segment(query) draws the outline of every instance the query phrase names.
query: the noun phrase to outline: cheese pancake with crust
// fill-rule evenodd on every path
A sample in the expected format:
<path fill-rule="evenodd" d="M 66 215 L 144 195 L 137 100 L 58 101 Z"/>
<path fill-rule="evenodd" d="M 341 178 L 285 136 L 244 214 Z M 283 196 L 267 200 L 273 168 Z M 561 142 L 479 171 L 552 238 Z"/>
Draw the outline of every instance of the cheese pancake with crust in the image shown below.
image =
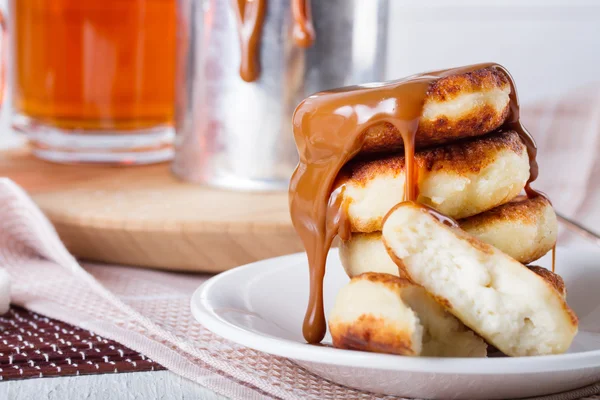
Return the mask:
<path fill-rule="evenodd" d="M 396 206 L 387 216 L 383 226 L 382 237 L 388 251 L 406 278 L 423 287 L 450 312 L 489 343 L 508 356 L 524 356 L 558 354 L 567 352 L 578 329 L 578 318 L 568 306 L 559 283 L 535 272 L 495 248 L 470 235 L 461 229 L 449 227 L 441 222 L 426 208 L 413 202 L 405 202 Z"/>
<path fill-rule="evenodd" d="M 552 286 L 566 301 L 567 293 L 566 287 L 563 280 L 561 276 L 545 268 L 538 266 L 532 265 L 527 267 L 528 269 L 536 273 Z"/>
<path fill-rule="evenodd" d="M 518 195 L 524 187 L 529 176 L 529 161 L 526 146 L 515 131 L 506 131 L 431 148 L 419 150 L 415 154 L 415 165 L 418 172 L 418 202 L 430 206 L 455 219 L 469 217 L 510 201 Z M 345 185 L 342 196 L 348 211 L 348 217 L 353 232 L 371 232 L 380 231 L 383 218 L 392 207 L 403 200 L 405 188 L 405 161 L 403 155 L 395 154 L 373 159 L 353 160 L 344 167 L 339 175 L 335 186 Z"/>
<path fill-rule="evenodd" d="M 460 221 L 461 228 L 484 242 L 492 245 L 523 264 L 528 264 L 540 258 L 552 249 L 557 240 L 558 224 L 556 214 L 549 200 L 542 196 L 529 199 L 524 196 L 520 196 L 510 202 L 485 212 Z"/>
<path fill-rule="evenodd" d="M 458 221 L 460 227 L 468 233 L 493 246 L 511 257 L 524 264 L 529 264 L 549 252 L 556 243 L 558 226 L 556 215 L 550 202 L 545 198 L 541 196 L 530 199 L 520 196 L 510 202 L 480 214 L 467 218 Z M 398 268 L 389 256 L 381 239 L 381 231 L 371 233 L 353 233 L 350 240 L 342 242 L 339 248 L 340 258 L 346 272 L 351 277 L 367 272 L 377 272 L 398 275 Z"/>
<path fill-rule="evenodd" d="M 458 139 L 482 135 L 493 131 L 503 124 L 509 113 L 509 97 L 511 89 L 507 76 L 500 70 L 493 68 L 485 68 L 468 73 L 459 74 L 441 78 L 433 82 L 427 93 L 415 141 L 416 147 L 419 148 L 454 141 Z M 391 123 L 379 123 L 365 130 L 365 140 L 361 152 L 388 151 L 401 148 L 404 144 L 397 129 Z"/>
<path fill-rule="evenodd" d="M 328 321 L 334 347 L 348 349 L 405 355 L 415 355 L 437 357 L 485 357 L 487 352 L 487 344 L 445 309 L 421 287 L 406 280 L 388 274 L 366 273 L 356 277 L 339 291 Z"/>

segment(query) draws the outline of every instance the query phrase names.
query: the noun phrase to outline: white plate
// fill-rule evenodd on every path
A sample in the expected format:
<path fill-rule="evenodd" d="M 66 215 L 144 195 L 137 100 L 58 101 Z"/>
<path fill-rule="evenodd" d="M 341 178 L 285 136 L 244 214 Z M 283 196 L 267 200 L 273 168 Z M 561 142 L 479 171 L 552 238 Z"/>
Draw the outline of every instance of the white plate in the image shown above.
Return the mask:
<path fill-rule="evenodd" d="M 525 397 L 555 393 L 581 387 L 600 380 L 600 253 L 561 248 L 557 251 L 557 272 L 562 275 L 566 283 L 569 303 L 580 318 L 580 330 L 568 353 L 561 355 L 514 358 L 443 358 L 409 357 L 343 350 L 306 344 L 302 338 L 301 327 L 308 296 L 308 269 L 304 253 L 265 260 L 234 269 L 214 277 L 197 289 L 191 300 L 192 312 L 197 320 L 216 334 L 248 347 L 291 359 L 312 372 L 339 384 L 371 392 L 421 398 L 491 398 Z M 327 316 L 338 290 L 348 281 L 335 250 L 329 255 L 328 268 L 324 285 L 324 302 Z M 548 268 L 550 260 L 548 256 L 537 263 Z M 323 343 L 332 343 L 328 334 Z"/>

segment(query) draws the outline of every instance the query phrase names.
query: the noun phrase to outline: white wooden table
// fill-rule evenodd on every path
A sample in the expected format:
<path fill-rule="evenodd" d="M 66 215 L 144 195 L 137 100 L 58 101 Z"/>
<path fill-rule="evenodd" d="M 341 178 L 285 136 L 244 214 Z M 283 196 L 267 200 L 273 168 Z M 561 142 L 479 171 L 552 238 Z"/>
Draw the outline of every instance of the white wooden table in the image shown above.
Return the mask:
<path fill-rule="evenodd" d="M 157 400 L 161 399 L 176 400 L 198 399 L 209 400 L 220 400 L 225 398 L 195 383 L 168 371 L 154 371 L 152 372 L 141 372 L 46 378 L 40 378 L 5 382 L 0 384 L 0 399 L 15 400 L 43 399 L 52 400 L 78 399 L 95 400 L 117 399 L 122 400 Z"/>

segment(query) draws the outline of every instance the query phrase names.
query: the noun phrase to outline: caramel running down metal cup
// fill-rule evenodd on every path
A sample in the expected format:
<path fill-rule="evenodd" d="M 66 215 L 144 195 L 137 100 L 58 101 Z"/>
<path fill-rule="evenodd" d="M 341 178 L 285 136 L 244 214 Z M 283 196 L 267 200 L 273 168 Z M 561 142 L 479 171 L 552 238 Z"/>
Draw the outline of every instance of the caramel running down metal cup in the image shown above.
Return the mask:
<path fill-rule="evenodd" d="M 286 190 L 292 173 L 298 162 L 298 156 L 293 137 L 291 119 L 295 107 L 310 94 L 332 88 L 382 80 L 385 66 L 388 0 L 329 0 L 325 1 L 263 0 L 243 1 L 178 0 L 177 79 L 176 86 L 176 154 L 172 168 L 175 175 L 184 180 L 238 190 Z M 262 22 L 255 36 L 259 41 L 255 54 L 244 53 L 248 57 L 255 55 L 259 70 L 255 80 L 248 82 L 240 77 L 241 61 L 243 34 L 260 23 L 261 15 Z M 293 39 L 299 12 L 311 15 L 316 37 L 310 46 L 306 48 Z"/>

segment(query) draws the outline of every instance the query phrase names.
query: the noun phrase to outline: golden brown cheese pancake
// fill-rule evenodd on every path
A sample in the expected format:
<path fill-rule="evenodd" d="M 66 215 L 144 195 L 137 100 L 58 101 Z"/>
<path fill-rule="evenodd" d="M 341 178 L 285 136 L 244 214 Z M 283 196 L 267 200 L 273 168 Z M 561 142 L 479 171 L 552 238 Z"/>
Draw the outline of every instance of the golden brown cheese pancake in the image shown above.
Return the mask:
<path fill-rule="evenodd" d="M 541 196 L 530 199 L 520 196 L 510 202 L 474 216 L 459 220 L 460 227 L 470 234 L 495 247 L 509 256 L 524 264 L 532 262 L 543 256 L 552 249 L 556 242 L 558 228 L 556 215 L 550 202 L 545 198 Z M 351 277 L 367 272 L 378 272 L 398 275 L 398 268 L 394 262 L 389 256 L 382 241 L 380 231 L 371 233 L 353 233 L 350 240 L 342 242 L 339 249 L 341 261 L 347 274 Z"/>
<path fill-rule="evenodd" d="M 418 184 L 419 190 L 418 202 L 428 205 L 453 218 L 458 219 L 475 215 L 509 201 L 520 193 L 529 177 L 529 162 L 526 147 L 517 133 L 513 131 L 499 132 L 476 138 L 418 151 L 415 154 L 415 163 L 419 172 Z M 380 232 L 383 218 L 392 207 L 403 200 L 405 188 L 405 161 L 403 156 L 396 154 L 372 160 L 355 160 L 346 165 L 340 173 L 336 185 L 345 184 L 343 200 L 347 206 L 349 220 L 353 232 Z"/>
<path fill-rule="evenodd" d="M 388 274 L 366 273 L 353 278 L 350 283 L 341 289 L 329 317 L 329 327 L 335 347 L 340 348 L 385 353 L 416 356 L 455 357 L 485 357 L 487 350 L 487 344 L 445 309 L 421 287 L 406 280 Z"/>
<path fill-rule="evenodd" d="M 484 242 L 492 245 L 523 264 L 528 264 L 540 258 L 552 249 L 556 243 L 558 227 L 557 217 L 551 204 L 545 197 L 540 196 L 530 199 L 524 196 L 520 196 L 509 203 L 499 206 L 488 211 L 459 221 L 461 228 Z"/>
<path fill-rule="evenodd" d="M 415 139 L 417 148 L 450 142 L 458 139 L 486 134 L 500 127 L 506 119 L 509 113 L 509 97 L 511 89 L 509 81 L 503 72 L 493 68 L 486 68 L 471 72 L 442 78 L 434 82 L 428 90 L 421 119 Z M 402 139 L 397 129 L 388 123 L 380 123 L 366 130 L 365 135 L 365 142 L 362 148 L 362 152 L 388 151 L 401 148 L 403 143 Z"/>
<path fill-rule="evenodd" d="M 405 202 L 395 207 L 386 218 L 382 232 L 384 244 L 405 276 L 412 281 L 422 286 L 430 293 L 450 312 L 489 343 L 508 356 L 526 356 L 564 353 L 569 347 L 578 330 L 578 319 L 568 306 L 562 294 L 555 284 L 493 247 L 470 235 L 461 229 L 448 227 L 442 223 L 425 208 L 413 202 Z"/>

